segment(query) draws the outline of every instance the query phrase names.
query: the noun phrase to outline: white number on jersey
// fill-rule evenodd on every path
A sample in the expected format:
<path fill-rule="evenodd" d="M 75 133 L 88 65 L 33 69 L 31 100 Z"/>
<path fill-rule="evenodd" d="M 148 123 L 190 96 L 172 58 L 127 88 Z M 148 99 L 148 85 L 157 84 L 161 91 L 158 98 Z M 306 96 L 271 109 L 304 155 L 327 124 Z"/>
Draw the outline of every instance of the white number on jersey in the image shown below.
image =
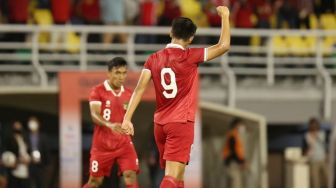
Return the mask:
<path fill-rule="evenodd" d="M 93 159 L 91 166 L 92 173 L 93 172 L 95 172 L 93 173 L 98 172 L 98 161 L 94 160 Z"/>
<path fill-rule="evenodd" d="M 103 118 L 108 121 L 110 120 L 111 116 L 111 110 L 107 108 L 103 110 Z"/>
<path fill-rule="evenodd" d="M 171 68 L 163 68 L 161 71 L 161 84 L 163 87 L 165 91 L 163 91 L 163 95 L 167 98 L 175 98 L 177 94 L 177 90 L 178 90 L 176 82 L 176 78 L 175 74 Z M 170 77 L 170 84 L 167 84 L 164 78 L 167 73 Z M 169 93 L 166 91 L 168 90 L 172 91 Z"/>

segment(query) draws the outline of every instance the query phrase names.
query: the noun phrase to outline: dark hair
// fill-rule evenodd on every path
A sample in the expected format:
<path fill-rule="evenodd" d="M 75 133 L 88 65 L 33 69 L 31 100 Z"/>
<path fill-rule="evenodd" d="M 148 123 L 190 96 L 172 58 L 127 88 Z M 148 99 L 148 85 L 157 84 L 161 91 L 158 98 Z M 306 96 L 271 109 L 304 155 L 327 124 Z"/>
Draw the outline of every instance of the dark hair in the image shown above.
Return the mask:
<path fill-rule="evenodd" d="M 114 67 L 127 66 L 127 62 L 124 58 L 120 57 L 116 57 L 114 58 L 109 61 L 108 61 L 107 65 L 108 67 L 108 71 L 111 71 Z"/>
<path fill-rule="evenodd" d="M 309 129 L 315 128 L 319 129 L 320 127 L 320 123 L 318 119 L 314 117 L 310 118 L 308 123 Z"/>
<path fill-rule="evenodd" d="M 243 123 L 243 120 L 240 118 L 234 118 L 230 123 L 230 129 L 233 129 L 238 126 L 238 125 Z"/>
<path fill-rule="evenodd" d="M 184 17 L 177 17 L 179 18 L 175 18 L 172 23 L 172 33 L 173 37 L 180 39 L 187 40 L 195 34 L 197 27 L 192 21 L 191 19 Z"/>

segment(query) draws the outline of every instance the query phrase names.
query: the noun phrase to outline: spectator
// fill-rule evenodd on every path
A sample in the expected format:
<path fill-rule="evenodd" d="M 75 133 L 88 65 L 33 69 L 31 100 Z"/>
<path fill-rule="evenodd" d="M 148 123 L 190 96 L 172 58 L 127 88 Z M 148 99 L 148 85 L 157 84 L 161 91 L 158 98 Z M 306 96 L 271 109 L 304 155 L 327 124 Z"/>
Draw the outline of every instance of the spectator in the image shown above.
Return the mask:
<path fill-rule="evenodd" d="M 182 15 L 182 16 L 190 18 L 196 25 L 198 27 L 206 27 L 208 26 L 207 17 L 205 13 L 203 11 L 201 2 L 198 0 L 180 0 L 181 4 L 180 4 Z"/>
<path fill-rule="evenodd" d="M 8 18 L 10 23 L 17 24 L 26 24 L 28 20 L 29 16 L 28 9 L 30 1 L 31 0 L 8 0 L 8 7 L 9 13 Z"/>
<path fill-rule="evenodd" d="M 298 18 L 299 23 L 298 27 L 300 28 L 302 24 L 304 25 L 306 29 L 310 29 L 311 28 L 310 25 L 309 17 L 313 14 L 314 6 L 314 1 L 316 0 L 298 0 L 298 6 L 299 14 Z"/>
<path fill-rule="evenodd" d="M 286 21 L 290 29 L 298 28 L 298 23 L 297 25 L 298 19 L 298 15 L 297 10 L 295 6 L 296 4 L 294 0 L 276 0 L 274 4 L 276 17 L 277 21 L 277 28 L 283 28 L 284 21 Z"/>
<path fill-rule="evenodd" d="M 157 21 L 156 16 L 156 4 L 155 0 L 142 0 L 140 5 L 141 9 L 140 7 L 141 12 L 140 17 L 140 25 L 147 26 L 152 26 L 156 25 Z"/>
<path fill-rule="evenodd" d="M 226 134 L 226 138 L 223 151 L 224 163 L 226 165 L 227 169 L 229 183 L 229 187 L 232 188 L 242 188 L 243 186 L 243 174 L 244 172 L 247 168 L 247 164 L 245 156 L 245 150 L 244 139 L 245 126 L 244 122 L 240 119 L 239 118 L 235 118 L 231 123 L 229 132 Z"/>
<path fill-rule="evenodd" d="M 78 23 L 89 25 L 100 25 L 101 23 L 101 15 L 100 11 L 99 0 L 80 0 L 76 3 L 75 8 L 75 15 L 78 17 L 75 17 L 80 19 L 76 20 L 78 19 L 75 20 L 80 22 Z M 101 42 L 101 34 L 95 33 L 89 33 L 88 36 L 88 42 L 98 43 Z"/>
<path fill-rule="evenodd" d="M 181 16 L 181 12 L 180 7 L 178 1 L 179 0 L 164 0 L 164 5 L 163 12 L 159 20 L 159 25 L 166 26 L 170 26 L 173 20 L 174 19 L 180 16 Z"/>
<path fill-rule="evenodd" d="M 28 123 L 28 127 L 30 131 L 29 135 L 29 139 L 32 152 L 32 160 L 30 168 L 32 185 L 33 188 L 41 188 L 45 187 L 43 182 L 45 179 L 44 174 L 44 168 L 45 168 L 49 161 L 49 150 L 47 138 L 44 134 L 40 132 L 40 124 L 39 120 L 35 117 L 30 117 Z"/>
<path fill-rule="evenodd" d="M 6 0 L 8 1 L 4 4 L 7 6 L 8 12 L 8 22 L 12 24 L 27 24 L 29 16 L 28 9 L 28 5 L 29 7 L 30 0 Z M 8 41 L 13 42 L 22 42 L 26 41 L 26 33 L 24 33 L 18 32 L 20 33 L 12 33 L 7 35 L 9 36 L 6 37 Z"/>
<path fill-rule="evenodd" d="M 237 1 L 233 6 L 233 9 L 236 9 L 236 14 L 234 15 L 233 16 L 235 27 L 240 28 L 253 28 L 254 26 L 252 20 L 253 12 L 253 8 L 249 2 L 248 0 L 239 0 L 241 1 Z"/>
<path fill-rule="evenodd" d="M 39 0 L 37 1 L 38 5 L 38 8 L 43 9 L 50 9 L 50 0 Z"/>
<path fill-rule="evenodd" d="M 124 4 L 123 0 L 100 0 L 100 4 L 101 16 L 103 23 L 107 25 L 121 25 L 125 24 L 125 17 Z M 114 41 L 114 36 L 115 38 L 116 34 L 117 33 L 104 33 L 103 38 L 103 43 L 108 44 Z M 118 38 L 121 43 L 126 43 L 127 39 L 127 37 L 125 33 L 124 33 L 117 34 Z"/>
<path fill-rule="evenodd" d="M 16 165 L 12 168 L 9 169 L 8 176 L 8 187 L 11 188 L 29 188 L 30 186 L 29 171 L 29 166 L 31 159 L 29 153 L 30 150 L 29 145 L 24 135 L 22 123 L 18 121 L 15 121 L 12 126 L 13 132 L 10 136 L 5 145 L 5 151 L 9 151 L 15 154 L 16 160 Z"/>
<path fill-rule="evenodd" d="M 252 6 L 248 0 L 238 0 L 233 4 L 232 11 L 232 20 L 234 24 L 235 27 L 239 28 L 243 28 L 250 29 L 254 27 L 254 25 L 252 21 L 253 13 L 253 8 Z M 250 37 L 241 36 L 239 37 L 232 37 L 232 44 L 247 46 L 249 45 L 250 41 Z"/>
<path fill-rule="evenodd" d="M 272 14 L 272 8 L 270 3 L 269 0 L 261 0 L 254 6 L 256 6 L 257 22 L 257 27 L 259 28 L 263 28 L 268 29 L 272 26 L 270 26 L 270 21 Z"/>
<path fill-rule="evenodd" d="M 128 10 L 126 11 L 125 12 L 125 16 L 126 24 L 129 25 L 134 25 L 136 22 L 139 15 L 139 1 L 144 1 L 142 0 L 124 0 L 124 2 L 125 10 Z M 151 1 L 155 1 L 157 0 L 153 0 Z"/>
<path fill-rule="evenodd" d="M 215 4 L 218 2 L 208 1 L 205 6 L 205 13 L 207 17 L 207 20 L 211 28 L 212 27 L 220 27 L 221 25 L 221 18 L 218 14 L 216 10 L 217 5 Z M 218 39 L 218 36 L 209 36 L 208 39 L 208 43 L 216 43 Z"/>
<path fill-rule="evenodd" d="M 318 188 L 322 187 L 323 183 L 329 182 L 328 181 L 328 175 L 326 163 L 326 137 L 325 132 L 323 132 L 320 128 L 320 124 L 319 122 L 316 118 L 312 118 L 309 120 L 308 131 L 305 135 L 305 141 L 307 145 L 307 149 L 306 154 L 307 155 L 310 167 L 310 176 L 312 188 Z"/>
<path fill-rule="evenodd" d="M 100 14 L 99 0 L 79 0 L 75 8 L 76 8 L 76 12 L 79 17 L 84 21 L 84 24 L 92 25 L 99 24 L 101 21 Z"/>
<path fill-rule="evenodd" d="M 71 4 L 70 0 L 51 0 L 51 9 L 53 17 L 55 24 L 65 24 L 70 20 Z"/>
<path fill-rule="evenodd" d="M 139 21 L 140 25 L 145 26 L 153 26 L 157 24 L 156 5 L 157 7 L 156 0 L 142 0 L 140 4 L 140 19 Z M 140 43 L 155 43 L 156 41 L 156 36 L 150 35 L 141 35 L 137 36 L 137 42 Z"/>
<path fill-rule="evenodd" d="M 216 10 L 216 6 L 217 7 L 215 3 L 211 1 L 207 1 L 209 2 L 205 5 L 205 12 L 207 16 L 208 22 L 211 27 L 220 27 L 221 25 L 221 18 L 218 14 Z"/>
<path fill-rule="evenodd" d="M 181 11 L 178 0 L 164 0 L 164 3 L 162 15 L 160 16 L 158 25 L 161 26 L 170 26 L 173 20 L 176 18 L 181 16 Z M 167 36 L 160 35 L 158 38 L 158 42 L 161 43 L 169 43 L 171 39 L 169 38 L 171 37 Z"/>

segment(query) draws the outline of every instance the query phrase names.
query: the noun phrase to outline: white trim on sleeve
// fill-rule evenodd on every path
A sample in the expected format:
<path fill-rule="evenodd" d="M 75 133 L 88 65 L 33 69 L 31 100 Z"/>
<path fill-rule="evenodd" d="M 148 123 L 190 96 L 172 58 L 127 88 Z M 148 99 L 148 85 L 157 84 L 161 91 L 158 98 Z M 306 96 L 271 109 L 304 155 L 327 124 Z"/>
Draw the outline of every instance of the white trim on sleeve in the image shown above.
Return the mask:
<path fill-rule="evenodd" d="M 204 48 L 204 62 L 208 60 L 208 48 Z"/>
<path fill-rule="evenodd" d="M 151 72 L 151 70 L 146 68 L 143 68 L 142 71 L 147 71 Z"/>
<path fill-rule="evenodd" d="M 94 104 L 100 105 L 103 103 L 100 101 L 90 101 L 91 102 L 88 104 L 92 105 L 96 105 Z"/>

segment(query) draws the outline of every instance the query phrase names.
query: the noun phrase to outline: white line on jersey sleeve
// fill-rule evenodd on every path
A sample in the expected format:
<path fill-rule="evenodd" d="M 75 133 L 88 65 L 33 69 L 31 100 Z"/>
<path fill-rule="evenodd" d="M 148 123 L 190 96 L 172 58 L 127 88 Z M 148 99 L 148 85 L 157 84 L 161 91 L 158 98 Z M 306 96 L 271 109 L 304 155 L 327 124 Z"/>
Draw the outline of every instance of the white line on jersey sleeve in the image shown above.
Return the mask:
<path fill-rule="evenodd" d="M 93 105 L 101 105 L 103 103 L 100 101 L 90 101 L 90 103 L 88 104 Z"/>
<path fill-rule="evenodd" d="M 152 72 L 151 71 L 150 69 L 149 69 L 144 68 L 141 70 L 146 71 Z"/>
<path fill-rule="evenodd" d="M 208 48 L 204 48 L 204 62 L 207 61 L 208 55 Z"/>

